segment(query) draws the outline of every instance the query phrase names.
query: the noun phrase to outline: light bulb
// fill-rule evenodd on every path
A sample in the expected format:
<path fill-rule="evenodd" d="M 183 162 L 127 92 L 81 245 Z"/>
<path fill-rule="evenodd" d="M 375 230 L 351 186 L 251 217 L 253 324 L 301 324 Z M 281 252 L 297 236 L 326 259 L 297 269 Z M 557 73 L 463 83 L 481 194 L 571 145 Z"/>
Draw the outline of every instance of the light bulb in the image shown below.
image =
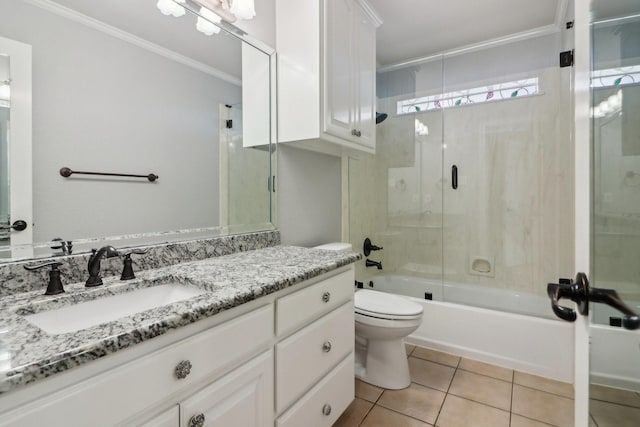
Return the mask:
<path fill-rule="evenodd" d="M 161 13 L 168 16 L 170 15 L 176 17 L 183 16 L 186 12 L 184 8 L 175 2 L 171 0 L 158 0 L 157 4 L 157 8 L 161 11 Z M 186 0 L 175 0 L 179 3 L 184 3 Z"/>
<path fill-rule="evenodd" d="M 256 15 L 255 11 L 254 0 L 233 0 L 231 6 L 230 10 L 238 19 L 248 20 L 252 19 Z"/>
<path fill-rule="evenodd" d="M 221 17 L 216 14 L 205 7 L 201 7 L 200 13 L 203 17 L 198 17 L 196 25 L 197 30 L 209 36 L 220 32 L 220 28 L 213 23 L 217 24 L 221 22 Z"/>

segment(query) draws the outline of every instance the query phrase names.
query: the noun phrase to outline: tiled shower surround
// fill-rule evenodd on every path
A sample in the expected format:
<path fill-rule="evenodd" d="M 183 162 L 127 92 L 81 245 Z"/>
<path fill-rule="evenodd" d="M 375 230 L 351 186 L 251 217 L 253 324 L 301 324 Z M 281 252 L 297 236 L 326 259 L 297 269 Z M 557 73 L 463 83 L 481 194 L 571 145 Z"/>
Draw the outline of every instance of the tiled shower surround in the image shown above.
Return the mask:
<path fill-rule="evenodd" d="M 145 246 L 139 248 L 149 250 L 146 254 L 133 256 L 134 271 L 148 270 L 177 264 L 185 262 L 194 261 L 262 248 L 280 245 L 280 234 L 278 230 L 272 231 L 257 232 L 219 237 Z M 0 264 L 0 297 L 16 293 L 32 291 L 40 289 L 45 290 L 48 282 L 48 267 L 33 271 L 24 270 L 24 265 L 33 265 L 50 260 L 55 260 L 64 264 L 59 268 L 62 273 L 63 284 L 81 282 L 88 278 L 87 265 L 90 253 L 62 256 L 28 261 Z M 102 259 L 101 268 L 103 277 L 120 276 L 123 266 L 122 259 L 118 257 Z"/>

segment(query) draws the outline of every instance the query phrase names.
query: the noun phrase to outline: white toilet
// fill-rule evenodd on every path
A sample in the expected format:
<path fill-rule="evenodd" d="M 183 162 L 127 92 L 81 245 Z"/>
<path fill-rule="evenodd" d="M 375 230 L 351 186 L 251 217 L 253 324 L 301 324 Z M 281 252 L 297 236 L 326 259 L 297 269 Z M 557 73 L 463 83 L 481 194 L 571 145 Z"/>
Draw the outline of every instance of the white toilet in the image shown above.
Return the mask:
<path fill-rule="evenodd" d="M 411 383 L 409 372 L 408 362 L 404 345 L 403 339 L 417 329 L 422 321 L 423 309 L 421 305 L 401 296 L 377 291 L 363 289 L 356 292 L 354 301 L 355 313 L 356 355 L 356 377 L 370 384 L 389 389 L 400 389 L 408 387 Z"/>
<path fill-rule="evenodd" d="M 403 339 L 417 329 L 422 322 L 423 306 L 407 298 L 393 294 L 362 289 L 356 291 L 354 300 L 356 344 L 355 371 L 356 377 L 370 384 L 389 389 L 403 389 L 410 385 L 409 369 Z M 341 251 L 352 251 L 352 245 L 347 243 L 333 243 L 315 247 L 319 249 Z"/>

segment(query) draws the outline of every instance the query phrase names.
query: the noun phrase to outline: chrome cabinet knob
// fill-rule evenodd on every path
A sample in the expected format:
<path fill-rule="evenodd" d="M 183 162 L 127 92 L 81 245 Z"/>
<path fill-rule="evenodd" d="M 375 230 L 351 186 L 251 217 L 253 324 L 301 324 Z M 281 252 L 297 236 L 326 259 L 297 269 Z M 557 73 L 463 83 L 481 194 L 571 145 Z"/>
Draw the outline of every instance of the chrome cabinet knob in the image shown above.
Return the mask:
<path fill-rule="evenodd" d="M 175 369 L 175 376 L 179 379 L 183 379 L 187 377 L 190 373 L 192 366 L 191 362 L 188 360 L 184 360 L 180 362 L 179 362 Z"/>
<path fill-rule="evenodd" d="M 200 413 L 191 417 L 189 421 L 189 427 L 202 427 L 204 426 L 205 418 L 204 414 Z"/>
<path fill-rule="evenodd" d="M 322 409 L 322 413 L 326 416 L 330 415 L 332 409 L 330 404 L 325 404 Z"/>
<path fill-rule="evenodd" d="M 322 296 L 322 298 L 323 302 L 328 303 L 330 300 L 330 292 L 325 292 Z"/>
<path fill-rule="evenodd" d="M 327 342 L 324 342 L 322 348 L 324 352 L 330 352 L 330 351 L 332 347 L 331 343 L 329 341 L 325 341 Z"/>

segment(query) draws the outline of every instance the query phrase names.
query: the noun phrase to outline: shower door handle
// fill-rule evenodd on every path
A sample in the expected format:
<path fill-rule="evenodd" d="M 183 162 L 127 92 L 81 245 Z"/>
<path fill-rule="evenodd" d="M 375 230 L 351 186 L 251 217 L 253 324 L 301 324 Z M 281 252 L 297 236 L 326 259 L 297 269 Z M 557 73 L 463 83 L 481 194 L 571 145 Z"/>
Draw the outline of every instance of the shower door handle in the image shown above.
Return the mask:
<path fill-rule="evenodd" d="M 453 165 L 451 171 L 451 175 L 452 187 L 454 190 L 458 188 L 458 167 L 455 165 Z"/>
<path fill-rule="evenodd" d="M 634 330 L 640 328 L 640 316 L 632 309 L 622 301 L 617 293 L 614 289 L 590 288 L 586 274 L 582 273 L 578 273 L 574 281 L 559 284 L 551 283 L 547 284 L 547 293 L 551 301 L 552 309 L 557 316 L 562 319 L 571 322 L 576 320 L 577 315 L 575 310 L 559 305 L 559 300 L 563 298 L 569 299 L 577 304 L 578 312 L 582 315 L 588 315 L 589 303 L 604 303 L 619 310 L 625 315 L 622 321 L 622 325 L 625 329 Z"/>

